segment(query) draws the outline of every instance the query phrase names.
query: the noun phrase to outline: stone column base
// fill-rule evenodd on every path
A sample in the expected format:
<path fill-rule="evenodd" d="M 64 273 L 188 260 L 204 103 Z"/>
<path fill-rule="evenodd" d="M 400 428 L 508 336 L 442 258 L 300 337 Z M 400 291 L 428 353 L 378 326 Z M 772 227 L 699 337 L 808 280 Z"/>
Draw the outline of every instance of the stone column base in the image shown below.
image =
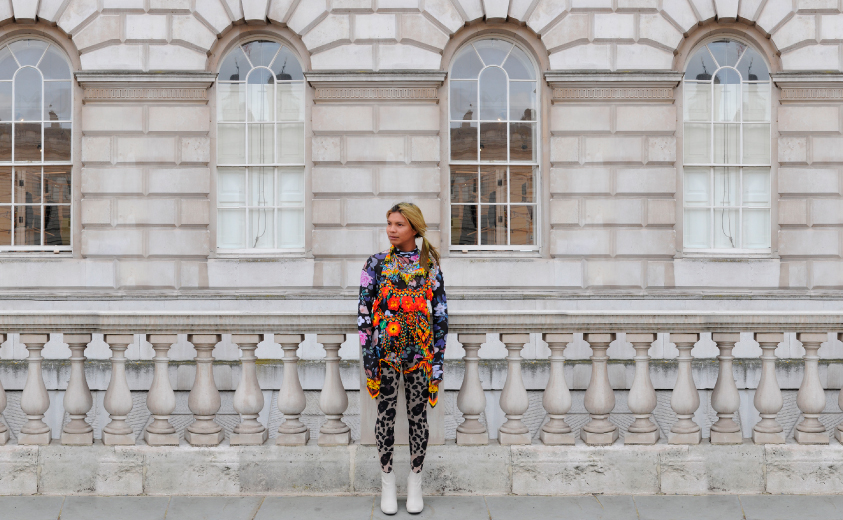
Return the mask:
<path fill-rule="evenodd" d="M 823 445 L 831 444 L 828 434 L 824 432 L 813 433 L 809 432 L 804 432 L 797 430 L 795 433 L 795 441 L 800 444 Z"/>
<path fill-rule="evenodd" d="M 135 445 L 136 443 L 134 434 L 111 434 L 103 431 L 102 436 L 102 441 L 104 445 Z"/>
<path fill-rule="evenodd" d="M 500 445 L 504 446 L 507 445 L 528 445 L 532 444 L 532 440 L 529 432 L 525 433 L 517 434 L 511 434 L 499 431 L 498 434 L 498 438 Z"/>
<path fill-rule="evenodd" d="M 72 433 L 62 432 L 61 439 L 61 445 L 68 445 L 85 446 L 93 444 L 93 432 L 79 433 Z"/>
<path fill-rule="evenodd" d="M 456 434 L 456 445 L 488 445 L 489 441 L 488 432 L 476 433 L 465 433 L 457 431 Z"/>
<path fill-rule="evenodd" d="M 320 446 L 338 446 L 351 444 L 351 436 L 350 432 L 338 433 L 320 433 L 316 443 Z"/>
<path fill-rule="evenodd" d="M 185 440 L 193 446 L 217 446 L 224 440 L 225 436 L 224 432 L 221 430 L 216 433 L 194 433 L 187 430 L 185 432 Z"/>
<path fill-rule="evenodd" d="M 10 438 L 10 433 L 8 429 L 4 430 L 6 431 L 0 432 L 0 446 L 7 444 Z"/>
<path fill-rule="evenodd" d="M 146 443 L 151 446 L 178 446 L 180 441 L 178 433 L 162 434 L 152 433 L 145 430 L 144 433 L 143 438 Z"/>
<path fill-rule="evenodd" d="M 785 444 L 786 440 L 784 432 L 771 433 L 759 432 L 753 430 L 752 436 L 752 440 L 754 444 Z"/>
<path fill-rule="evenodd" d="M 834 435 L 837 440 L 841 443 L 843 443 L 843 431 L 841 431 L 838 427 L 836 430 L 835 428 L 835 433 Z M 0 434 L 1 437 L 3 435 L 1 434 Z"/>
<path fill-rule="evenodd" d="M 739 431 L 735 432 L 723 432 L 711 431 L 710 436 L 710 443 L 715 445 L 736 444 L 741 444 L 743 441 L 742 432 Z"/>
<path fill-rule="evenodd" d="M 612 445 L 619 437 L 619 433 L 617 428 L 609 432 L 599 433 L 589 432 L 583 429 L 581 432 L 581 437 L 586 444 L 591 445 Z"/>
<path fill-rule="evenodd" d="M 660 439 L 660 433 L 658 429 L 651 432 L 627 432 L 624 437 L 624 445 L 653 445 Z"/>
<path fill-rule="evenodd" d="M 52 439 L 51 435 L 51 431 L 48 430 L 47 432 L 38 434 L 32 434 L 20 433 L 18 436 L 18 445 L 49 445 Z"/>
<path fill-rule="evenodd" d="M 232 433 L 230 440 L 230 445 L 234 446 L 245 445 L 249 445 L 253 446 L 258 445 L 262 445 L 268 440 L 268 430 L 265 429 L 261 432 L 255 433 Z"/>
<path fill-rule="evenodd" d="M 301 446 L 306 445 L 310 438 L 309 431 L 304 431 L 304 432 L 292 434 L 283 433 L 279 433 L 276 438 L 276 445 L 289 446 Z"/>
<path fill-rule="evenodd" d="M 563 433 L 551 433 L 541 430 L 539 434 L 540 440 L 546 445 L 575 445 L 575 436 L 573 432 Z"/>
<path fill-rule="evenodd" d="M 701 430 L 691 433 L 678 433 L 670 432 L 668 439 L 668 444 L 685 445 L 696 445 L 700 444 L 702 439 L 701 434 Z"/>

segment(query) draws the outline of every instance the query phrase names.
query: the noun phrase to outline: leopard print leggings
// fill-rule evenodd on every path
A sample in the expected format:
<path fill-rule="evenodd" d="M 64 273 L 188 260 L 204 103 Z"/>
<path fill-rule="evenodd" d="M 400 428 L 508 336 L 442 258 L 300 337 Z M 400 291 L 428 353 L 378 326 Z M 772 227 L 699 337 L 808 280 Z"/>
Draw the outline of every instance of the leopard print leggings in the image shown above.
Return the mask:
<path fill-rule="evenodd" d="M 429 435 L 427 416 L 427 405 L 429 393 L 425 375 L 421 369 L 404 375 L 405 393 L 409 423 L 409 436 L 412 471 L 418 473 L 422 471 Z M 384 363 L 382 367 L 380 393 L 377 399 L 378 412 L 375 431 L 378 450 L 382 471 L 387 473 L 392 471 L 394 438 L 394 428 L 397 411 L 398 389 L 400 373 Z"/>

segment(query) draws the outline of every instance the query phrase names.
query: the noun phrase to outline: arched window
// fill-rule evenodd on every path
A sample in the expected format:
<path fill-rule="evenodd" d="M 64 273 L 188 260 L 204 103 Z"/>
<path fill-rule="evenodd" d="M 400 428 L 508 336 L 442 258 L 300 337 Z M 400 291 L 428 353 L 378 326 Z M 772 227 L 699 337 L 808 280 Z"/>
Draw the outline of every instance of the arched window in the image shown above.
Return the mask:
<path fill-rule="evenodd" d="M 537 249 L 538 133 L 538 88 L 536 67 L 525 51 L 508 41 L 501 39 L 483 39 L 466 45 L 456 54 L 450 73 L 450 149 L 451 249 Z"/>
<path fill-rule="evenodd" d="M 0 250 L 71 250 L 72 152 L 71 140 L 73 96 L 70 65 L 64 53 L 55 45 L 37 39 L 22 39 L 3 45 L 0 49 Z"/>
<path fill-rule="evenodd" d="M 771 248 L 771 84 L 769 70 L 763 57 L 753 48 L 739 41 L 720 39 L 701 47 L 688 62 L 684 80 L 684 250 L 689 251 L 706 251 L 757 252 Z"/>
<path fill-rule="evenodd" d="M 217 245 L 219 249 L 238 250 L 288 250 L 304 248 L 304 79 L 300 62 L 289 48 L 273 41 L 251 41 L 233 48 L 222 62 L 217 83 L 218 118 L 217 147 Z"/>

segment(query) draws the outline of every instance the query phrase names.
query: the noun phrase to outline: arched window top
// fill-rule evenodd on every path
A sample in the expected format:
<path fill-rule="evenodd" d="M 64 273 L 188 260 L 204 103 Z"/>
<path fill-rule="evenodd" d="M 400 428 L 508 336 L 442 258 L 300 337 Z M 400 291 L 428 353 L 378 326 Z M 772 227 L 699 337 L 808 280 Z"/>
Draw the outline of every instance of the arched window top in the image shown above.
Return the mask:
<path fill-rule="evenodd" d="M 258 73 L 262 79 L 272 75 L 276 81 L 304 81 L 302 66 L 292 50 L 274 41 L 258 40 L 244 43 L 232 49 L 220 66 L 219 81 L 243 81 L 252 76 L 251 71 L 256 68 L 262 68 L 264 72 Z M 249 83 L 269 83 L 272 81 L 249 79 Z"/>
<path fill-rule="evenodd" d="M 737 40 L 721 39 L 706 44 L 696 51 L 687 64 L 685 79 L 696 81 L 711 81 L 714 77 L 714 83 L 736 84 L 742 82 L 770 82 L 769 70 L 765 60 L 758 51 L 746 44 Z"/>
<path fill-rule="evenodd" d="M 500 39 L 484 39 L 465 45 L 457 54 L 454 59 L 451 74 L 453 79 L 477 79 L 484 70 L 489 67 L 494 67 L 504 70 L 510 80 L 535 80 L 536 76 L 535 66 L 525 51 L 509 41 Z"/>

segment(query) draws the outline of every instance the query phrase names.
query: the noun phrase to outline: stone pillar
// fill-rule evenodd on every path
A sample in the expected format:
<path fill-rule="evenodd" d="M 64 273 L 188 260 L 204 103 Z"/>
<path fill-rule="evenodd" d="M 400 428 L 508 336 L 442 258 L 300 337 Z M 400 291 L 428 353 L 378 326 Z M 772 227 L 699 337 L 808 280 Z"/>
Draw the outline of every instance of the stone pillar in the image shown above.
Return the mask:
<path fill-rule="evenodd" d="M 618 428 L 608 420 L 609 415 L 615 406 L 615 398 L 608 377 L 608 357 L 606 353 L 611 342 L 615 340 L 617 334 L 609 333 L 607 334 L 586 334 L 585 338 L 593 352 L 591 377 L 584 398 L 584 406 L 591 416 L 591 421 L 582 428 L 581 435 L 584 442 L 590 445 L 609 445 L 615 442 L 619 436 Z"/>
<path fill-rule="evenodd" d="M 479 375 L 479 350 L 486 339 L 485 334 L 458 334 L 458 340 L 463 346 L 465 353 L 463 357 L 464 365 L 464 377 L 457 398 L 457 406 L 463 415 L 464 421 L 457 426 L 456 441 L 457 445 L 487 445 L 489 441 L 487 428 L 479 419 L 486 406 L 486 399 Z"/>
<path fill-rule="evenodd" d="M 839 442 L 843 443 L 843 423 L 840 423 L 835 429 L 835 437 Z M 838 405 L 843 411 L 843 389 L 840 390 L 838 397 Z M 843 341 L 843 333 L 838 333 L 838 340 Z M 2 412 L 2 408 L 0 408 L 0 412 Z"/>
<path fill-rule="evenodd" d="M 178 341 L 177 334 L 152 334 L 147 337 L 155 352 L 153 381 L 147 397 L 147 406 L 154 420 L 145 429 L 143 436 L 148 445 L 158 446 L 179 445 L 179 436 L 175 429 L 169 421 L 169 417 L 175 409 L 176 405 L 175 395 L 170 382 L 168 371 L 168 352 L 172 345 Z"/>
<path fill-rule="evenodd" d="M 628 397 L 628 405 L 635 418 L 624 438 L 624 444 L 641 444 L 648 445 L 655 444 L 661 435 L 659 429 L 652 419 L 652 413 L 657 405 L 657 400 L 649 369 L 649 359 L 648 352 L 656 338 L 655 334 L 642 333 L 644 334 L 626 334 L 626 340 L 632 344 L 636 352 L 635 361 L 635 373 Z"/>
<path fill-rule="evenodd" d="M 220 393 L 216 387 L 213 372 L 213 358 L 212 354 L 216 344 L 220 342 L 221 336 L 217 334 L 191 334 L 187 338 L 194 346 L 197 353 L 196 362 L 196 374 L 194 383 L 188 397 L 188 406 L 194 416 L 194 422 L 188 426 L 185 432 L 185 440 L 195 446 L 217 446 L 223 441 L 225 436 L 222 427 L 213 420 L 221 405 Z"/>
<path fill-rule="evenodd" d="M 133 407 L 132 397 L 128 384 L 125 369 L 126 358 L 125 352 L 134 339 L 131 334 L 108 334 L 104 338 L 112 352 L 111 362 L 112 370 L 111 376 L 104 399 L 104 407 L 109 413 L 110 423 L 103 428 L 102 441 L 104 445 L 135 445 L 134 431 L 126 421 L 129 414 Z"/>
<path fill-rule="evenodd" d="M 83 354 L 85 349 L 92 339 L 91 334 L 65 334 L 64 339 L 71 351 L 71 374 L 64 397 L 64 407 L 70 418 L 69 422 L 63 426 L 61 441 L 62 445 L 93 445 L 93 427 L 86 421 L 87 415 L 93 405 L 93 398 L 86 380 L 84 365 L 86 358 Z"/>
<path fill-rule="evenodd" d="M 671 398 L 671 406 L 678 417 L 677 422 L 672 426 L 668 440 L 668 444 L 699 444 L 701 440 L 701 428 L 693 420 L 694 414 L 700 404 L 700 398 L 693 379 L 691 363 L 692 359 L 691 351 L 699 338 L 699 333 L 670 333 L 670 341 L 675 343 L 679 351 L 678 362 L 678 376 Z"/>
<path fill-rule="evenodd" d="M 531 444 L 529 429 L 522 422 L 523 415 L 529 407 L 528 395 L 521 375 L 521 359 L 520 352 L 530 339 L 528 334 L 501 334 L 501 340 L 506 346 L 508 352 L 507 361 L 507 374 L 505 383 L 500 396 L 500 406 L 505 414 L 506 421 L 499 429 L 498 438 L 500 445 L 527 445 Z"/>
<path fill-rule="evenodd" d="M 4 446 L 8 442 L 10 438 L 10 433 L 8 427 L 2 422 L 0 422 L 0 446 Z M 0 414 L 3 413 L 7 405 L 7 399 L 6 394 L 1 381 L 0 384 Z M 7 337 L 5 333 L 0 333 L 0 344 L 6 341 Z"/>
<path fill-rule="evenodd" d="M 50 405 L 49 398 L 44 381 L 41 367 L 43 359 L 40 354 L 44 346 L 49 339 L 48 334 L 21 334 L 20 341 L 29 352 L 27 377 L 21 400 L 21 408 L 27 417 L 27 421 L 23 426 L 18 437 L 18 445 L 48 445 L 51 441 L 51 429 L 43 420 L 44 416 Z"/>
<path fill-rule="evenodd" d="M 321 410 L 326 416 L 326 421 L 320 428 L 317 442 L 320 446 L 343 445 L 349 445 L 351 441 L 350 428 L 342 421 L 342 417 L 348 406 L 348 399 L 340 376 L 339 365 L 340 360 L 338 352 L 346 338 L 345 334 L 319 334 L 316 341 L 322 344 L 326 352 L 325 363 L 325 380 L 320 396 L 319 405 Z"/>
<path fill-rule="evenodd" d="M 720 351 L 718 376 L 711 397 L 712 408 L 717 412 L 718 419 L 711 427 L 710 440 L 711 444 L 741 444 L 743 440 L 741 427 L 734 419 L 734 415 L 740 407 L 740 397 L 733 375 L 733 358 L 731 354 L 735 345 L 740 339 L 740 333 L 713 333 L 712 337 Z"/>
<path fill-rule="evenodd" d="M 756 333 L 755 338 L 762 350 L 762 368 L 760 381 L 755 393 L 754 404 L 762 419 L 753 427 L 752 439 L 755 444 L 784 444 L 786 440 L 782 427 L 776 420 L 777 414 L 783 407 L 782 393 L 778 384 L 775 369 L 776 356 L 775 351 L 779 343 L 783 341 L 783 333 Z"/>
<path fill-rule="evenodd" d="M 826 402 L 824 390 L 821 384 L 818 371 L 818 363 L 819 357 L 817 353 L 820 345 L 828 339 L 827 333 L 798 333 L 798 337 L 806 352 L 804 356 L 804 370 L 803 379 L 797 394 L 797 404 L 803 415 L 803 421 L 796 426 L 795 439 L 799 444 L 829 444 L 829 437 L 824 426 L 818 419 L 820 413 L 824 410 Z"/>
<path fill-rule="evenodd" d="M 298 334 L 275 334 L 275 342 L 280 344 L 284 352 L 284 375 L 282 385 L 277 398 L 278 407 L 286 420 L 279 426 L 276 445 L 306 445 L 309 439 L 309 432 L 307 427 L 300 421 L 300 417 L 306 406 L 306 398 L 300 383 L 297 367 L 298 358 L 296 354 L 301 342 L 304 342 L 304 335 Z"/>
<path fill-rule="evenodd" d="M 573 334 L 563 334 L 545 333 L 542 338 L 548 345 L 551 351 L 550 360 L 550 376 L 543 395 L 542 404 L 549 417 L 548 422 L 542 426 L 539 436 L 544 445 L 574 445 L 575 437 L 570 426 L 564 420 L 572 405 L 571 395 L 566 383 L 564 373 L 564 352 L 568 344 L 573 341 Z"/>
<path fill-rule="evenodd" d="M 233 405 L 236 412 L 241 415 L 241 423 L 235 427 L 230 439 L 230 445 L 262 445 L 268 438 L 268 430 L 258 421 L 258 417 L 264 406 L 264 398 L 257 377 L 255 352 L 261 340 L 260 334 L 234 334 L 231 341 L 237 345 L 241 351 L 241 378 L 233 398 Z"/>

